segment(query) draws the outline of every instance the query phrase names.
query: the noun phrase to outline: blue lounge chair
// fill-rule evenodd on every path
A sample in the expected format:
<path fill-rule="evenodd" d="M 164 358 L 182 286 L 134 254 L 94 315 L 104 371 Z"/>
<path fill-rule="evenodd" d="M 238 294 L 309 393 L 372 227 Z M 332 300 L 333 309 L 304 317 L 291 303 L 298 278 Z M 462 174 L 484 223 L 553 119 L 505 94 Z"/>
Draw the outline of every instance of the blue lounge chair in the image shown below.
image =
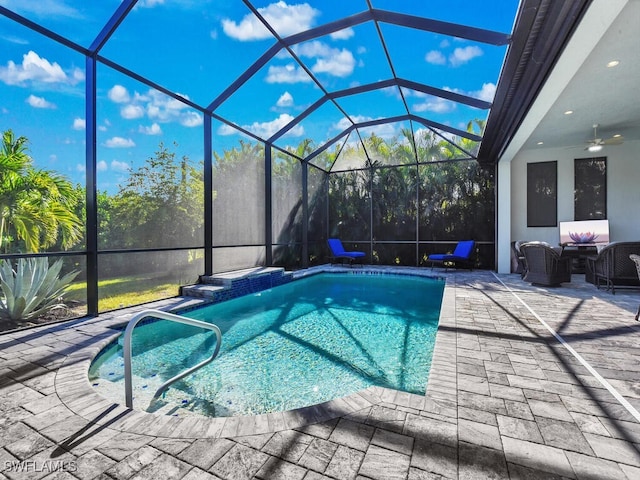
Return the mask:
<path fill-rule="evenodd" d="M 365 253 L 358 251 L 345 251 L 345 250 L 340 239 L 334 238 L 328 239 L 328 243 L 331 253 L 331 260 L 336 259 L 348 260 L 351 265 L 355 259 L 365 257 Z"/>
<path fill-rule="evenodd" d="M 431 263 L 432 270 L 435 262 L 444 265 L 446 270 L 450 265 L 456 268 L 460 266 L 466 266 L 472 270 L 473 265 L 471 256 L 475 246 L 475 241 L 471 240 L 464 241 L 460 241 L 452 254 L 433 254 L 429 255 L 427 260 Z"/>

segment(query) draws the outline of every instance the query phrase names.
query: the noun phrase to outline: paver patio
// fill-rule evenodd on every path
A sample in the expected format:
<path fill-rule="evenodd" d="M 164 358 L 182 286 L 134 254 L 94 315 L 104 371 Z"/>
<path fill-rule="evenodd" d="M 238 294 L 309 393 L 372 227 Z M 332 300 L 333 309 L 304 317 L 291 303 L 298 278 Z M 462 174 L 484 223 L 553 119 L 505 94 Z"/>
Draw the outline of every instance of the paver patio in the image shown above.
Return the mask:
<path fill-rule="evenodd" d="M 576 479 L 640 479 L 640 323 L 633 320 L 640 297 L 639 291 L 607 293 L 585 283 L 580 275 L 561 288 L 542 288 L 523 283 L 518 275 L 498 275 L 485 271 L 463 272 L 437 272 L 448 279 L 426 397 L 376 387 L 313 409 L 254 417 L 219 419 L 161 416 L 126 409 L 98 396 L 90 387 L 86 373 L 91 357 L 118 332 L 114 329 L 139 309 L 123 310 L 91 319 L 41 327 L 0 335 L 0 478 L 121 479 L 171 478 L 200 479 L 402 479 L 477 478 Z M 168 308 L 182 300 L 176 299 L 156 303 L 153 308 Z M 542 322 L 558 333 L 555 337 Z"/>

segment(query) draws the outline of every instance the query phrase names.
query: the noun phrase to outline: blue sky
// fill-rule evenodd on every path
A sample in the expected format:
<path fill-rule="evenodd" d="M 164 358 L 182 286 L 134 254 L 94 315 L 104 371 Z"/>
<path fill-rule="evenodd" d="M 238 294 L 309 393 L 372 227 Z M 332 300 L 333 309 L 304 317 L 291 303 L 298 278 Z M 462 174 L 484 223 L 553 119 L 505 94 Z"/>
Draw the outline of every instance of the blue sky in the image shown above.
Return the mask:
<path fill-rule="evenodd" d="M 205 108 L 276 42 L 271 34 L 240 0 L 141 0 L 99 54 Z M 74 182 L 84 183 L 85 129 L 85 57 L 0 15 L 0 129 L 29 137 L 31 154 L 37 166 L 62 172 Z M 266 139 L 327 93 L 393 78 L 374 23 L 368 22 L 294 45 L 292 51 L 321 85 L 316 84 L 290 53 L 282 49 L 215 110 L 216 114 Z M 185 155 L 195 161 L 202 159 L 202 113 L 105 65 L 98 64 L 98 180 L 100 189 L 115 191 L 129 168 L 140 166 L 163 142 L 180 156 Z M 396 76 L 491 102 L 506 49 L 473 41 L 381 23 L 380 28 L 391 57 Z M 310 137 L 319 146 L 350 124 L 405 113 L 399 88 L 391 87 L 325 103 L 275 143 L 283 149 Z M 84 47 L 88 47 L 119 4 L 117 0 L 0 0 L 3 6 Z M 478 1 L 371 0 L 372 7 L 507 33 L 512 29 L 517 1 Z M 365 0 L 263 1 L 253 2 L 258 11 L 282 38 L 367 10 Z M 405 88 L 401 90 L 412 113 L 462 130 L 469 119 L 486 118 L 487 112 Z M 243 136 L 226 124 L 214 121 L 214 149 L 219 151 L 236 145 Z M 376 126 L 374 132 L 390 139 L 409 122 Z"/>

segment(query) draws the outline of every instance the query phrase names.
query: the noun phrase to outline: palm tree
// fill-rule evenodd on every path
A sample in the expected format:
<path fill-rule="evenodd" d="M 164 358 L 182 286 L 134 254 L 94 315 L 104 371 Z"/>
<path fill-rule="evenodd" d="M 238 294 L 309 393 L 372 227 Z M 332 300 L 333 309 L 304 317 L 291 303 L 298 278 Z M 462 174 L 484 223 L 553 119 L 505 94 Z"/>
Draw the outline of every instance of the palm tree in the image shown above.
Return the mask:
<path fill-rule="evenodd" d="M 27 138 L 23 136 L 16 138 L 10 129 L 2 133 L 2 144 L 0 148 L 0 248 L 7 252 L 11 249 L 17 250 L 16 241 L 22 241 L 27 251 L 36 252 L 55 245 L 59 239 L 63 248 L 72 248 L 82 237 L 82 224 L 74 212 L 77 197 L 71 183 L 65 178 L 55 172 L 34 169 L 32 165 L 32 160 L 27 153 Z"/>

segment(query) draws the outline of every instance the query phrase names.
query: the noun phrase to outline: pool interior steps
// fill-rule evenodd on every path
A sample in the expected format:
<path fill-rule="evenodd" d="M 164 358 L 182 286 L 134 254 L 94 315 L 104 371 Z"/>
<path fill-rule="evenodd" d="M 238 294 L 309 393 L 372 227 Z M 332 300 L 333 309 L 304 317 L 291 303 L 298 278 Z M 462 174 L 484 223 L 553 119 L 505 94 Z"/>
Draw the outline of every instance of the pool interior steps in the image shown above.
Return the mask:
<path fill-rule="evenodd" d="M 217 302 L 226 300 L 257 292 L 290 282 L 293 278 L 292 272 L 287 272 L 281 267 L 257 267 L 248 269 L 229 272 L 208 276 L 200 276 L 198 284 L 181 287 L 180 295 L 184 296 L 201 298 Z"/>

